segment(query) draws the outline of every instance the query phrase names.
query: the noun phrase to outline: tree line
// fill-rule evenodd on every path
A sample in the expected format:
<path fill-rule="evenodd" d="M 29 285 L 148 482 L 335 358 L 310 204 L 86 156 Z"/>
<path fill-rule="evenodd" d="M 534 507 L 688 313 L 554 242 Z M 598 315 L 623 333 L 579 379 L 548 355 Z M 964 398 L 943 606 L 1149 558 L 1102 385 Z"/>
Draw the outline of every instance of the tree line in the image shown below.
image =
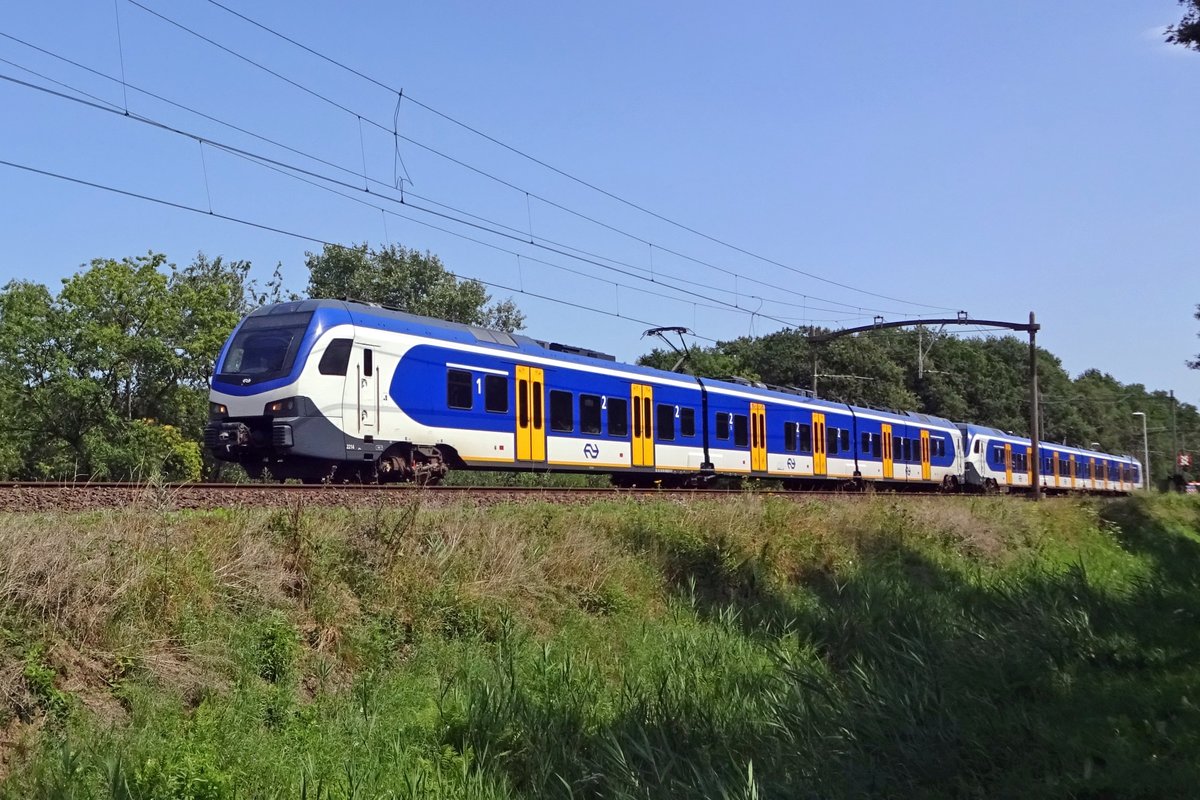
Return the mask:
<path fill-rule="evenodd" d="M 284 287 L 279 267 L 264 285 L 250 278 L 250 262 L 200 256 L 181 268 L 159 253 L 130 258 L 94 260 L 63 281 L 57 293 L 37 281 L 15 280 L 0 288 L 0 398 L 8 412 L 0 429 L 0 478 L 75 480 L 201 480 L 215 471 L 201 448 L 209 380 L 224 340 L 240 319 L 256 306 L 298 297 Z M 1014 337 L 963 338 L 887 329 L 816 346 L 820 396 L 845 402 L 916 411 L 1028 433 L 1027 345 Z M 480 282 L 455 278 L 436 255 L 395 245 L 376 248 L 363 244 L 306 254 L 306 297 L 350 297 L 449 320 L 511 331 L 523 328 L 524 316 L 511 300 L 494 301 Z M 1172 407 L 1166 392 L 1122 382 L 1096 369 L 1072 378 L 1053 354 L 1038 350 L 1044 439 L 1140 454 L 1141 426 L 1132 411 L 1145 411 L 1155 453 L 1154 475 L 1166 476 L 1170 470 Z M 814 350 L 804 332 L 787 330 L 756 338 L 746 337 L 691 351 L 682 369 L 706 377 L 736 376 L 780 386 L 812 388 Z M 1179 403 L 1175 419 L 1183 445 L 1200 437 L 1200 418 L 1194 405 Z M 658 348 L 642 357 L 640 363 L 670 370 L 679 357 Z M 918 346 L 924 348 L 924 369 L 918 369 Z"/>

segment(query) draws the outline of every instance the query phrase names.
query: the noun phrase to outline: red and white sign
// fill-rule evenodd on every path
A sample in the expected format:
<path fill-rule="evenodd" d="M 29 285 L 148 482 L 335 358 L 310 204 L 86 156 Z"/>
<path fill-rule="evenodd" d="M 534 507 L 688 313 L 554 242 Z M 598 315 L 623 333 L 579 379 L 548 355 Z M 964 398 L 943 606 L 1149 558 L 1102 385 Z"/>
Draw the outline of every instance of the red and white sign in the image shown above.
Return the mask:
<path fill-rule="evenodd" d="M 1177 463 L 1179 467 L 1184 468 L 1190 467 L 1192 463 L 1192 457 L 1190 453 L 1179 452 L 1177 459 Z"/>

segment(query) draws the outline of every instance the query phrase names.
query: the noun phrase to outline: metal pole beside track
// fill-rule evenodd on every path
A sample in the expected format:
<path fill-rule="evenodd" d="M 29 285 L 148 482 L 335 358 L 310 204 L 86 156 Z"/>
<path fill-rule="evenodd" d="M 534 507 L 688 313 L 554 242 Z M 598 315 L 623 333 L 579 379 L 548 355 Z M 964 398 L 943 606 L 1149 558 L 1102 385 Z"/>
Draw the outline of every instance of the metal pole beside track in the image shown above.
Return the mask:
<path fill-rule="evenodd" d="M 1030 471 L 1032 486 L 1032 499 L 1037 502 L 1043 496 L 1040 481 L 1039 415 L 1038 410 L 1039 404 L 1036 355 L 1036 333 L 1039 327 L 1036 322 L 1035 315 L 1031 310 L 1029 317 L 1030 369 L 1030 428 L 1031 432 Z"/>

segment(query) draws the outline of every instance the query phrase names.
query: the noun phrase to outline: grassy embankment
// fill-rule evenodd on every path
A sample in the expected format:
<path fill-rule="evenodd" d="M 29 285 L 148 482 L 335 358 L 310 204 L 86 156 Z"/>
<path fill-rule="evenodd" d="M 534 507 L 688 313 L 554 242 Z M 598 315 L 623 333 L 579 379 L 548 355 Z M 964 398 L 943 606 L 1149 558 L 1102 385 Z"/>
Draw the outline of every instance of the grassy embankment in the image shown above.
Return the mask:
<path fill-rule="evenodd" d="M 1195 795 L 1200 772 L 1200 503 L 1180 497 L 1031 504 L 1006 498 L 778 500 L 749 496 L 719 504 L 604 502 L 589 506 L 266 512 L 173 513 L 154 510 L 0 518 L 0 797 L 112 798 L 641 797 L 1179 797 Z"/>

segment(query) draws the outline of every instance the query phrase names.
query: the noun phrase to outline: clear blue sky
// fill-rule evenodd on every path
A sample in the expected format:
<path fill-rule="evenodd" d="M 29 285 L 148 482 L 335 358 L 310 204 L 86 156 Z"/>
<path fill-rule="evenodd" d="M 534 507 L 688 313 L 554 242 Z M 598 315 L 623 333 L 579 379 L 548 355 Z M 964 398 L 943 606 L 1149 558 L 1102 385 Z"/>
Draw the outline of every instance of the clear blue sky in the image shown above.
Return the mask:
<path fill-rule="evenodd" d="M 782 264 L 877 294 L 1003 319 L 1024 319 L 1032 308 L 1044 326 L 1040 340 L 1075 374 L 1090 367 L 1200 401 L 1200 373 L 1183 365 L 1200 350 L 1196 259 L 1200 212 L 1200 56 L 1161 44 L 1160 28 L 1181 16 L 1174 1 L 955 3 L 641 3 L 294 3 L 224 0 L 227 4 L 531 155 L 672 220 Z M 277 227 L 336 242 L 396 242 L 437 253 L 458 273 L 661 324 L 683 324 L 714 340 L 777 329 L 770 317 L 838 326 L 867 323 L 879 308 L 888 319 L 943 312 L 841 288 L 720 246 L 549 172 L 407 102 L 400 103 L 399 132 L 517 187 L 507 188 L 405 141 L 400 148 L 415 194 L 533 235 L 626 263 L 622 270 L 709 285 L 696 292 L 766 314 L 761 317 L 647 294 L 677 292 L 394 205 L 395 191 L 372 183 L 372 194 L 339 189 L 361 200 L 525 254 L 521 258 L 391 215 L 325 192 L 211 147 L 180 136 L 0 81 L 0 158 L 201 207 Z M 391 127 L 397 97 L 268 35 L 203 0 L 140 1 L 352 109 L 343 112 L 187 34 L 125 0 L 118 1 L 127 82 L 351 170 L 340 172 L 129 90 L 127 104 L 134 114 L 361 185 L 357 172 L 391 185 L 394 138 L 354 115 Z M 55 283 L 91 259 L 159 251 L 183 263 L 197 252 L 252 260 L 261 279 L 280 261 L 292 288 L 303 291 L 307 242 L 1 167 L 0 276 Z M 49 0 L 6 8 L 0 30 L 112 75 L 122 72 L 111 0 Z M 513 294 L 528 316 L 527 333 L 635 357 L 651 345 L 638 339 L 644 325 Z M 0 56 L 124 107 L 121 86 L 0 38 Z M 622 233 L 584 221 L 525 192 L 594 218 Z M 46 83 L 4 62 L 0 74 Z M 531 259 L 550 261 L 599 279 L 554 270 Z M 676 250 L 727 272 L 672 256 Z"/>

